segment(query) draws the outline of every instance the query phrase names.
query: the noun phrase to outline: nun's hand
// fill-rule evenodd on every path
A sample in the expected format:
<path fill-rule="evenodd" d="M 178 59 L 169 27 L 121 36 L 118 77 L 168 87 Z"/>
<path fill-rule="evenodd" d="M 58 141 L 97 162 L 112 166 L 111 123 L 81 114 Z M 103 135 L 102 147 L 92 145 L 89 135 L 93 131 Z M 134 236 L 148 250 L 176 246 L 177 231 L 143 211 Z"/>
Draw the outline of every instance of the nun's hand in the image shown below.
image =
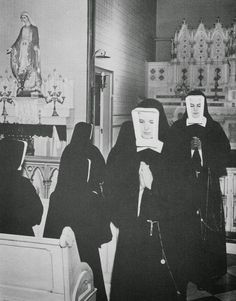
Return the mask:
<path fill-rule="evenodd" d="M 192 137 L 191 144 L 191 148 L 192 150 L 199 149 L 200 151 L 201 147 L 201 140 L 197 137 Z"/>
<path fill-rule="evenodd" d="M 139 172 L 139 176 L 140 188 L 143 189 L 145 188 L 145 183 L 143 175 L 142 162 L 140 164 Z"/>
<path fill-rule="evenodd" d="M 139 171 L 140 177 L 142 180 L 144 187 L 145 187 L 151 190 L 151 188 L 153 180 L 153 176 L 151 171 L 149 167 L 150 166 L 145 163 L 146 162 L 141 162 L 140 165 L 140 169 Z"/>

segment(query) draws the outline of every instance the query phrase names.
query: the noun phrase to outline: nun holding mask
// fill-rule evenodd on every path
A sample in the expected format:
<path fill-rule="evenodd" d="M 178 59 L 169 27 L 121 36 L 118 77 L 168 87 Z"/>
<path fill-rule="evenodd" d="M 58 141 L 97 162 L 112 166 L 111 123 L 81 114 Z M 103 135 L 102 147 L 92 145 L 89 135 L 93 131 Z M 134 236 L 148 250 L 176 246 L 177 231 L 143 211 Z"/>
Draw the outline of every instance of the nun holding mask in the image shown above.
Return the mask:
<path fill-rule="evenodd" d="M 220 176 L 226 175 L 227 162 L 230 150 L 230 144 L 222 128 L 209 114 L 205 95 L 201 91 L 195 90 L 186 95 L 186 111 L 182 118 L 174 123 L 170 130 L 168 138 L 165 146 L 165 154 L 168 160 L 169 180 L 172 184 L 172 188 L 168 196 L 172 203 L 173 213 L 175 216 L 176 228 L 178 232 L 178 242 L 182 249 L 182 267 L 180 272 L 186 281 L 191 281 L 197 284 L 199 288 L 207 289 L 207 287 L 213 279 L 221 276 L 226 273 L 226 258 L 224 213 L 219 181 Z"/>
<path fill-rule="evenodd" d="M 168 261 L 168 244 L 165 228 L 167 210 L 165 196 L 165 163 L 162 152 L 169 127 L 163 108 L 160 102 L 154 99 L 145 99 L 132 112 L 132 122 L 127 121 L 122 126 L 115 145 L 108 156 L 107 165 L 107 175 L 105 183 L 105 190 L 111 209 L 111 222 L 119 229 L 119 233 L 112 275 L 110 301 L 120 300 L 125 301 L 151 300 L 168 301 L 181 300 L 179 291 Z"/>

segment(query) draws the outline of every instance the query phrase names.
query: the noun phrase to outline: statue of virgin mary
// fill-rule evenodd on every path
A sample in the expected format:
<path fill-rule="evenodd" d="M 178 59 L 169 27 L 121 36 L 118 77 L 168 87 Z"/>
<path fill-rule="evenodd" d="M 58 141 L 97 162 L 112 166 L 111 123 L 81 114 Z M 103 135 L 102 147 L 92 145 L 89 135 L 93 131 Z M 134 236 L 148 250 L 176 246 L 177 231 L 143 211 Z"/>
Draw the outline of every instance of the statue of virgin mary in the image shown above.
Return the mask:
<path fill-rule="evenodd" d="M 25 11 L 21 13 L 20 18 L 23 25 L 21 29 L 18 37 L 12 47 L 7 50 L 7 53 L 11 55 L 10 60 L 12 72 L 16 79 L 18 84 L 17 96 L 31 96 L 32 92 L 40 94 L 42 81 L 41 77 L 40 62 L 40 54 L 39 41 L 38 28 L 34 24 L 28 12 Z"/>

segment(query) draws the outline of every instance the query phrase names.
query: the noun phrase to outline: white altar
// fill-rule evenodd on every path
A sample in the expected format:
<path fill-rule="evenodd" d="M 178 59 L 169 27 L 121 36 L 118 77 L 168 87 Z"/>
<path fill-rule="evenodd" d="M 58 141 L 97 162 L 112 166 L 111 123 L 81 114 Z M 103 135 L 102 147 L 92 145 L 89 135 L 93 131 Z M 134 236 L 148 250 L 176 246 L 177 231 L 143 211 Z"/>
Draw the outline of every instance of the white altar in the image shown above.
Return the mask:
<path fill-rule="evenodd" d="M 150 62 L 146 64 L 147 97 L 154 98 L 160 100 L 163 104 L 168 118 L 171 122 L 177 120 L 185 110 L 184 96 L 191 90 L 195 89 L 199 89 L 203 91 L 207 97 L 209 110 L 214 119 L 220 122 L 228 136 L 230 140 L 232 148 L 236 149 L 236 23 L 233 24 L 232 28 L 225 29 L 218 19 L 213 28 L 207 29 L 201 21 L 197 29 L 189 29 L 187 23 L 183 21 L 181 28 L 174 33 L 174 38 L 172 39 L 171 58 L 170 62 Z"/>
<path fill-rule="evenodd" d="M 32 91 L 31 96 L 22 97 L 16 96 L 18 88 L 18 85 L 15 79 L 6 71 L 4 76 L 0 75 L 0 123 L 36 124 L 66 125 L 69 117 L 74 106 L 73 101 L 73 81 L 64 78 L 55 70 L 43 80 L 40 94 Z"/>
<path fill-rule="evenodd" d="M 73 80 L 64 79 L 54 68 L 52 73 L 47 76 L 43 81 L 40 93 L 32 92 L 30 96 L 20 97 L 16 95 L 18 85 L 15 79 L 5 71 L 5 75 L 0 77 L 0 135 L 13 137 L 20 139 L 27 140 L 28 144 L 28 154 L 39 156 L 60 156 L 66 144 L 66 140 L 67 125 L 71 123 L 73 112 Z"/>
<path fill-rule="evenodd" d="M 5 122 L 11 123 L 26 124 L 52 124 L 56 125 L 62 124 L 60 125 L 66 124 L 66 118 L 69 118 L 70 112 L 70 106 L 68 106 L 66 102 L 61 104 L 56 104 L 56 111 L 59 116 L 52 116 L 54 103 L 46 103 L 45 98 L 25 97 L 13 97 L 13 103 L 9 104 L 10 103 L 5 103 L 5 107 L 6 113 Z M 0 102 L 0 112 L 3 112 L 4 108 L 4 103 Z M 0 121 L 4 123 L 4 115 L 1 115 Z"/>
<path fill-rule="evenodd" d="M 0 109 L 3 113 L 0 118 L 0 134 L 3 136 L 14 137 L 18 139 L 22 139 L 28 141 L 28 151 L 31 146 L 32 150 L 28 152 L 37 156 L 60 156 L 66 144 L 66 129 L 67 121 L 70 116 L 70 109 L 66 103 L 58 104 L 58 108 L 56 107 L 57 116 L 51 116 L 54 111 L 54 104 L 47 104 L 44 98 L 22 97 L 15 97 L 12 104 L 0 103 Z"/>
<path fill-rule="evenodd" d="M 202 21 L 196 29 L 189 29 L 188 24 L 183 20 L 181 28 L 174 33 L 174 38 L 172 39 L 171 58 L 170 62 L 150 62 L 146 64 L 147 97 L 161 100 L 170 123 L 180 118 L 185 110 L 185 103 L 184 98 L 188 91 L 195 89 L 201 89 L 207 97 L 209 112 L 216 121 L 220 122 L 230 141 L 231 147 L 236 153 L 236 23 L 233 24 L 231 28 L 225 29 L 218 19 L 213 28 L 206 29 Z M 236 166 L 232 166 L 227 169 L 228 176 L 221 178 L 221 188 L 225 210 L 226 230 L 229 236 L 236 236 Z"/>

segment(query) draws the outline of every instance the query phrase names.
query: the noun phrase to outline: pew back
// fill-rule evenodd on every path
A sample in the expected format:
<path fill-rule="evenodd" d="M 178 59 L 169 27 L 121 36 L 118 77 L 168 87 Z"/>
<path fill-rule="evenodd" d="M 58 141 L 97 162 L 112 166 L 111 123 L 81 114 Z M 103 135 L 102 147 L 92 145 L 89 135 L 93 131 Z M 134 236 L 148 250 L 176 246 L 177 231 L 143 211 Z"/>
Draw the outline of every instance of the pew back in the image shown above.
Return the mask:
<path fill-rule="evenodd" d="M 68 242 L 62 234 L 60 239 L 53 239 L 14 235 L 0 234 L 0 300 L 19 301 L 26 301 L 30 300 L 39 301 L 52 301 L 56 300 L 73 301 L 95 301 L 96 297 L 96 290 L 93 285 L 93 276 L 92 271 L 88 265 L 80 261 L 76 243 L 74 237 L 73 231 L 69 228 L 73 233 Z"/>

